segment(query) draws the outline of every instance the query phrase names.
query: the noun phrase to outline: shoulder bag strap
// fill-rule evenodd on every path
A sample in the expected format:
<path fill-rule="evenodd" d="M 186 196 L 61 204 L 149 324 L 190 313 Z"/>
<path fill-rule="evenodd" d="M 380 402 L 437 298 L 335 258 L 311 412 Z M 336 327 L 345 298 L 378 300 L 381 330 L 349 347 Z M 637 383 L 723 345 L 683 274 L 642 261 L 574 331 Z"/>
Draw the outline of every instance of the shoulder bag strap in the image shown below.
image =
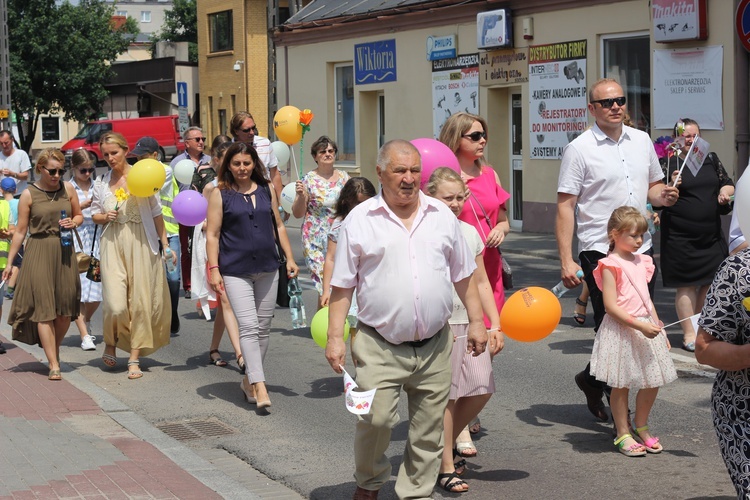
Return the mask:
<path fill-rule="evenodd" d="M 269 203 L 271 206 L 271 212 L 270 214 L 274 230 L 274 234 L 275 240 L 277 247 L 277 251 L 280 264 L 286 264 L 286 257 L 284 253 L 280 244 L 279 234 L 276 220 L 274 214 L 272 205 L 273 201 L 268 184 L 264 184 L 263 188 L 269 196 Z"/>
<path fill-rule="evenodd" d="M 95 228 L 92 239 L 91 252 L 92 257 L 94 253 L 95 241 L 96 235 L 98 228 L 98 224 L 95 224 L 94 226 Z"/>
<path fill-rule="evenodd" d="M 651 301 L 646 299 L 643 295 L 641 290 L 636 285 L 630 274 L 626 268 L 622 266 L 620 266 L 623 273 L 630 282 L 638 294 L 649 313 L 652 319 L 658 326 L 658 321 L 654 316 L 652 307 L 651 306 Z"/>

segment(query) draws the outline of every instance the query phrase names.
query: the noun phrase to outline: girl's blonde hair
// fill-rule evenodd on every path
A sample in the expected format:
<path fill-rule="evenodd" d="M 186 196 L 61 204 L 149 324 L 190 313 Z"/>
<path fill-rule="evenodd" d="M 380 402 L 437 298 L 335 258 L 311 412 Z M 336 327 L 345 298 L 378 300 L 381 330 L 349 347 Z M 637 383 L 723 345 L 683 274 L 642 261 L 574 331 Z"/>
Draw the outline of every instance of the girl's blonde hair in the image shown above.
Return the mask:
<path fill-rule="evenodd" d="M 438 167 L 431 175 L 425 187 L 426 193 L 434 197 L 440 185 L 445 182 L 457 182 L 466 193 L 467 190 L 466 186 L 460 175 L 454 170 L 448 167 Z"/>
<path fill-rule="evenodd" d="M 609 252 L 614 251 L 614 236 L 628 230 L 634 229 L 641 234 L 645 233 L 648 229 L 648 222 L 642 213 L 636 208 L 628 206 L 623 206 L 614 210 L 608 222 L 607 231 L 609 242 Z"/>

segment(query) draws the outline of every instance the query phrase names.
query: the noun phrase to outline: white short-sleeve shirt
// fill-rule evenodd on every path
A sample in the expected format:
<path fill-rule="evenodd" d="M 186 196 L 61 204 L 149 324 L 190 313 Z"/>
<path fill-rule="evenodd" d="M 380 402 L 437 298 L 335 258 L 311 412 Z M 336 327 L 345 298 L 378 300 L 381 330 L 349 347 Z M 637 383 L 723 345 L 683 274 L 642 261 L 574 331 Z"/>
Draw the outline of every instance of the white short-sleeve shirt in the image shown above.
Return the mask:
<path fill-rule="evenodd" d="M 0 151 L 0 170 L 4 169 L 8 169 L 16 173 L 20 173 L 25 172 L 31 169 L 31 163 L 28 155 L 24 150 L 14 149 L 13 153 L 7 157 Z M 27 187 L 27 181 L 23 180 L 15 179 L 17 184 L 16 191 L 16 195 L 20 195 Z M 0 175 L 0 180 L 4 177 L 1 173 Z"/>
<path fill-rule="evenodd" d="M 579 252 L 593 250 L 606 254 L 608 250 L 607 223 L 613 211 L 622 206 L 633 206 L 645 215 L 649 185 L 663 179 L 663 173 L 650 138 L 645 132 L 625 126 L 618 141 L 612 140 L 595 124 L 566 146 L 563 153 L 558 183 L 558 192 L 577 196 L 578 211 L 577 220 L 577 235 L 579 242 Z M 643 252 L 652 247 L 651 235 L 647 232 L 639 252 Z"/>

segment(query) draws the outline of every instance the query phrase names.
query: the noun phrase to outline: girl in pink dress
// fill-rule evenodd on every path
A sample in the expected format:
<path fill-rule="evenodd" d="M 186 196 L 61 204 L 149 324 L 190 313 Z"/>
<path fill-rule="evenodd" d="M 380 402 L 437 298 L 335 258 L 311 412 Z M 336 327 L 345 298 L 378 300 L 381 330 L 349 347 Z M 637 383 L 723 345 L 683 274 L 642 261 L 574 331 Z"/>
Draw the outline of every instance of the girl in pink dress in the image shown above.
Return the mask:
<path fill-rule="evenodd" d="M 610 405 L 617 433 L 614 443 L 620 452 L 627 456 L 643 456 L 647 453 L 660 453 L 663 449 L 658 438 L 649 433 L 648 417 L 657 395 L 659 387 L 676 379 L 677 375 L 669 353 L 669 343 L 648 292 L 648 283 L 655 270 L 652 257 L 635 253 L 643 243 L 643 233 L 648 230 L 647 221 L 639 211 L 632 207 L 620 207 L 613 212 L 608 223 L 609 255 L 600 260 L 593 274 L 598 287 L 602 290 L 606 313 L 596 336 L 591 361 L 591 374 L 612 387 Z M 634 430 L 630 427 L 628 413 L 629 389 L 637 390 Z"/>

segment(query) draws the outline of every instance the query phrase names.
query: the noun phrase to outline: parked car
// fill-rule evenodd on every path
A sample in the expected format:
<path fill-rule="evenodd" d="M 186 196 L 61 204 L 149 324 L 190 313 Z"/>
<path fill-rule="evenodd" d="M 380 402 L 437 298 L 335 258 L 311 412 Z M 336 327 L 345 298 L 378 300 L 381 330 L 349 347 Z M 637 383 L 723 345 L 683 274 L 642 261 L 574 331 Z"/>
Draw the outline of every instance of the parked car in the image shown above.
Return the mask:
<path fill-rule="evenodd" d="M 127 119 L 105 119 L 87 123 L 74 138 L 63 145 L 61 149 L 65 156 L 67 167 L 74 150 L 83 148 L 87 150 L 94 164 L 101 166 L 104 162 L 99 147 L 99 140 L 102 134 L 111 131 L 121 133 L 128 142 L 128 146 L 132 150 L 140 137 L 147 136 L 154 137 L 160 145 L 159 160 L 165 162 L 167 157 L 172 158 L 186 148 L 179 132 L 177 115 L 165 116 L 146 117 Z"/>

